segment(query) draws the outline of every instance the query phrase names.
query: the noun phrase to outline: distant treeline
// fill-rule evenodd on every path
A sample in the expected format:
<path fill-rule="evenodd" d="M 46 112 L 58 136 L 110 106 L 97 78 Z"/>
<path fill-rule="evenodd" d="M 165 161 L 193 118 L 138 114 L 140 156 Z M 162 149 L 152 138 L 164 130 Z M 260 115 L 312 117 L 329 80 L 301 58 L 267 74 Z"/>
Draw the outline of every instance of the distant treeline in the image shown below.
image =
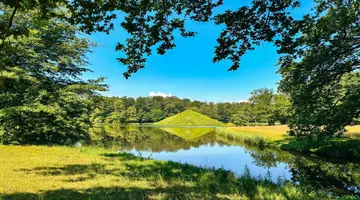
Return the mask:
<path fill-rule="evenodd" d="M 251 93 L 251 97 L 248 102 L 230 103 L 219 103 L 195 101 L 188 99 L 182 99 L 175 97 L 160 97 L 162 96 L 133 98 L 129 97 L 107 97 L 99 96 L 95 98 L 96 103 L 91 116 L 91 121 L 95 123 L 150 123 L 159 121 L 188 109 L 196 111 L 225 123 L 232 123 L 236 125 L 246 125 L 256 123 L 265 123 L 272 125 L 278 122 L 283 124 L 287 123 L 290 113 L 290 102 L 287 96 L 283 94 L 275 94 L 272 90 L 264 88 L 255 90 Z"/>

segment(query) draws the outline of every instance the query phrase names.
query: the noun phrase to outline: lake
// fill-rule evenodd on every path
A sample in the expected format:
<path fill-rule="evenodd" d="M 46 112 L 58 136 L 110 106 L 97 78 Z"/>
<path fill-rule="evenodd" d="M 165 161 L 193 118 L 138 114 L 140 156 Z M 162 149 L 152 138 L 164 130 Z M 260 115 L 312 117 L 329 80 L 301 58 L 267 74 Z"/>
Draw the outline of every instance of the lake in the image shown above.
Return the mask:
<path fill-rule="evenodd" d="M 92 140 L 90 145 L 109 149 L 119 152 L 128 152 L 138 156 L 160 160 L 168 160 L 191 164 L 198 166 L 212 168 L 222 168 L 233 172 L 239 175 L 250 171 L 251 175 L 257 177 L 261 176 L 270 179 L 275 182 L 282 180 L 287 180 L 292 181 L 297 184 L 309 185 L 316 188 L 324 188 L 331 192 L 342 194 L 348 193 L 360 195 L 360 163 L 356 162 L 333 160 L 327 160 L 319 157 L 294 154 L 276 149 L 264 148 L 264 149 L 239 143 L 230 139 L 216 131 L 216 127 L 147 126 L 123 125 L 98 125 L 91 130 Z"/>

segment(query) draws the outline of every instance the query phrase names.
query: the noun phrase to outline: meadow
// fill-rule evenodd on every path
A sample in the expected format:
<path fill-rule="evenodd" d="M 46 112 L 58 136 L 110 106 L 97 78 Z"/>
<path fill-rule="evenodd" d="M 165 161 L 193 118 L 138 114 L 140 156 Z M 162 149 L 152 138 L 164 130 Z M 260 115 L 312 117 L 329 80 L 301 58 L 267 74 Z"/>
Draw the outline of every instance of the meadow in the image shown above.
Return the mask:
<path fill-rule="evenodd" d="M 301 138 L 291 137 L 287 135 L 288 126 L 284 125 L 279 125 L 275 126 L 251 126 L 218 128 L 216 132 L 228 138 L 251 145 L 263 147 L 273 147 L 280 148 L 283 150 L 293 151 L 305 153 L 314 153 L 326 157 L 346 159 L 356 159 L 360 158 L 360 125 L 350 126 L 346 127 L 346 132 L 343 136 L 327 138 L 321 138 L 316 141 L 310 138 Z"/>
<path fill-rule="evenodd" d="M 232 172 L 220 169 L 208 169 L 196 167 L 191 165 L 145 159 L 124 153 L 115 153 L 108 150 L 86 147 L 79 148 L 63 147 L 28 146 L 0 146 L 0 199 L 5 200 L 11 199 L 22 200 L 43 199 L 47 200 L 60 199 L 158 199 L 328 199 L 329 197 L 319 191 L 314 191 L 285 182 L 273 183 L 266 178 L 253 178 L 248 171 L 240 176 L 235 176 Z"/>
<path fill-rule="evenodd" d="M 247 126 L 231 127 L 227 127 L 223 129 L 234 133 L 250 135 L 261 137 L 274 141 L 283 140 L 288 138 L 287 132 L 289 129 L 287 125 L 278 125 L 274 126 Z M 346 128 L 347 132 L 345 134 L 346 137 L 355 138 L 360 137 L 360 125 L 356 125 L 354 126 L 347 126 Z"/>

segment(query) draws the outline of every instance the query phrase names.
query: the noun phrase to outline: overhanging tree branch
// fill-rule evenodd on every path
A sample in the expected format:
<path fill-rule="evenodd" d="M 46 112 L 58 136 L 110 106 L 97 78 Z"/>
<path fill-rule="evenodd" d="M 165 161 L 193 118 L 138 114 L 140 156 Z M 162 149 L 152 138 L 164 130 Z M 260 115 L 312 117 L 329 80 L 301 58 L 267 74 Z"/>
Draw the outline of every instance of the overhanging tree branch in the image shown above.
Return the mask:
<path fill-rule="evenodd" d="M 20 6 L 20 0 L 16 0 L 15 6 L 13 11 L 10 17 L 7 29 L 4 34 L 2 40 L 2 44 L 1 42 L 0 48 L 2 48 L 4 46 L 6 38 L 9 36 L 9 33 L 12 26 L 15 15 L 17 11 Z"/>

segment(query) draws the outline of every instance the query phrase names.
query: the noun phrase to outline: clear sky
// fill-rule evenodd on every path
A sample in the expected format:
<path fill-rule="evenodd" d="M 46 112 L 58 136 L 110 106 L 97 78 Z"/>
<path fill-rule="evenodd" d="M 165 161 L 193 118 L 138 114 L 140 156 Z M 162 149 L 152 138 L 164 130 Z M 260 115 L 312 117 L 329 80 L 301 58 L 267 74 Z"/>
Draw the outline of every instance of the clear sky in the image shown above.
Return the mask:
<path fill-rule="evenodd" d="M 91 73 L 86 73 L 83 78 L 87 78 L 107 77 L 106 82 L 109 86 L 109 91 L 103 94 L 107 96 L 127 96 L 131 97 L 148 96 L 150 92 L 159 92 L 183 98 L 187 98 L 195 100 L 221 102 L 245 100 L 249 97 L 252 90 L 266 87 L 276 90 L 277 84 L 282 77 L 276 73 L 278 69 L 276 65 L 279 57 L 276 52 L 276 48 L 272 44 L 264 43 L 254 51 L 249 52 L 242 58 L 240 70 L 228 72 L 227 70 L 231 65 L 230 61 L 224 61 L 214 64 L 212 61 L 216 44 L 216 39 L 221 31 L 221 27 L 217 26 L 212 22 L 205 23 L 187 22 L 187 29 L 198 32 L 196 36 L 192 38 L 186 38 L 176 37 L 176 43 L 177 47 L 161 56 L 154 53 L 148 60 L 145 68 L 140 70 L 126 81 L 122 74 L 127 68 L 117 61 L 116 58 L 121 56 L 121 52 L 115 52 L 115 47 L 118 42 L 122 42 L 127 36 L 125 32 L 120 29 L 120 17 L 115 23 L 115 29 L 108 35 L 101 33 L 97 33 L 86 37 L 99 44 L 100 46 L 93 49 L 92 53 L 88 55 L 90 64 L 89 68 L 95 72 Z M 223 6 L 215 12 L 221 12 L 227 9 L 234 9 L 240 6 L 237 0 L 225 0 Z M 308 11 L 313 5 L 312 0 L 302 0 L 302 8 L 295 11 L 294 16 L 300 16 L 304 11 Z"/>

